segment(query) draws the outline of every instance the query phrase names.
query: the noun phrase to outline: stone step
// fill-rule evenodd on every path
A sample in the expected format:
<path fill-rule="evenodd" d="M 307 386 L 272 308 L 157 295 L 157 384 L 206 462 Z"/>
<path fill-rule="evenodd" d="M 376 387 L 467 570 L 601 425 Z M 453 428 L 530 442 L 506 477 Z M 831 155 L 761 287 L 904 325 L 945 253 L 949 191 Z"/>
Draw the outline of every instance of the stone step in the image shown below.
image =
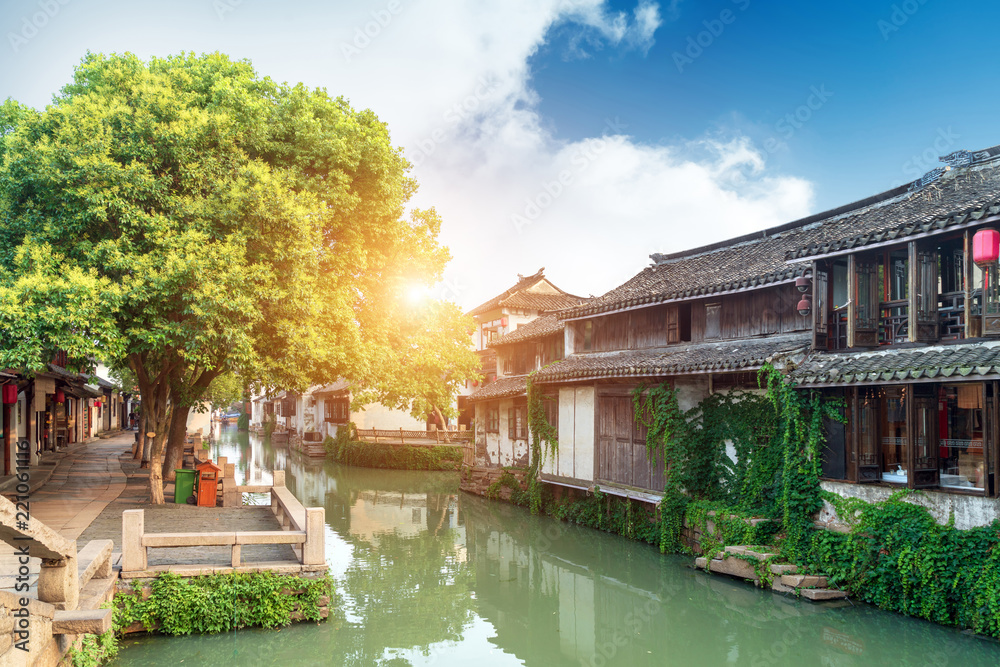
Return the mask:
<path fill-rule="evenodd" d="M 770 566 L 771 573 L 778 576 L 789 574 L 795 574 L 797 571 L 797 566 L 792 564 L 774 564 L 773 562 Z"/>
<path fill-rule="evenodd" d="M 773 591 L 781 593 L 794 593 L 795 589 L 782 583 L 779 578 L 777 578 L 772 581 L 771 587 Z"/>
<path fill-rule="evenodd" d="M 757 581 L 758 579 L 757 575 L 752 564 L 738 558 L 717 559 L 709 560 L 703 557 L 696 558 L 696 566 L 702 569 L 706 569 L 711 572 Z"/>
<path fill-rule="evenodd" d="M 827 577 L 823 576 L 789 574 L 781 575 L 781 583 L 792 588 L 826 588 L 828 585 Z"/>
<path fill-rule="evenodd" d="M 834 589 L 814 589 L 804 588 L 799 590 L 802 597 L 812 601 L 837 600 L 847 598 L 847 592 Z"/>
<path fill-rule="evenodd" d="M 765 551 L 764 552 L 764 547 L 738 545 L 725 547 L 726 554 L 733 554 L 750 556 L 762 561 L 766 559 L 776 557 L 777 554 Z"/>

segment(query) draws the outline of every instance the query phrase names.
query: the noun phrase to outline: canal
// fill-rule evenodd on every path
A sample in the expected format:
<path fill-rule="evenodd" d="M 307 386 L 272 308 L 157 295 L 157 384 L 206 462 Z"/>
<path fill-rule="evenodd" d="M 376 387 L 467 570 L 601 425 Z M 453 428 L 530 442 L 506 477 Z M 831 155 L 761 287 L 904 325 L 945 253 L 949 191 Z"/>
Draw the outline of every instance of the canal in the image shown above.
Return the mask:
<path fill-rule="evenodd" d="M 213 446 L 213 457 L 224 456 L 236 464 L 240 483 L 269 482 L 272 469 L 285 469 L 287 484 L 304 505 L 326 507 L 327 554 L 344 607 L 342 617 L 320 624 L 299 624 L 277 631 L 250 630 L 213 636 L 128 638 L 114 666 L 179 665 L 473 665 L 477 667 L 521 665 L 628 666 L 665 665 L 745 665 L 751 667 L 774 665 L 1000 665 L 1000 644 L 862 605 L 811 604 L 689 568 L 692 559 L 661 555 L 655 547 L 526 513 L 521 509 L 460 493 L 456 474 L 362 469 L 312 461 L 231 428 L 224 428 Z"/>

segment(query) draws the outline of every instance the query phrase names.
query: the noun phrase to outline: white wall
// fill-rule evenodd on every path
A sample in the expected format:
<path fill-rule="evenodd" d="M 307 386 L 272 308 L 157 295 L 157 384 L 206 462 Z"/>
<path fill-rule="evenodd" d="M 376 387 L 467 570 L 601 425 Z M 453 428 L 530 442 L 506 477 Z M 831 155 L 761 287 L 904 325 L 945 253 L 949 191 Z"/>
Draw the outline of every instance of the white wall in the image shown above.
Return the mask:
<path fill-rule="evenodd" d="M 1000 499 L 951 493 L 925 489 L 921 493 L 908 496 L 905 501 L 927 508 L 938 523 L 944 525 L 953 513 L 955 521 L 955 527 L 963 530 L 980 526 L 987 526 L 1000 516 Z M 822 481 L 821 486 L 824 490 L 832 492 L 844 497 L 859 498 L 869 502 L 883 501 L 899 489 L 873 484 L 856 484 L 840 482 Z M 832 506 L 824 500 L 824 507 L 819 516 L 819 520 L 825 523 L 842 523 Z"/>
<path fill-rule="evenodd" d="M 492 467 L 521 466 L 528 464 L 529 440 L 523 439 L 511 440 L 509 434 L 508 411 L 514 404 L 514 398 L 504 400 L 483 402 L 476 402 L 476 428 L 477 450 L 481 449 L 485 444 L 486 460 L 476 460 L 476 465 L 484 465 Z M 499 422 L 499 432 L 486 432 L 487 414 L 488 406 L 499 404 L 500 417 Z"/>
<path fill-rule="evenodd" d="M 196 412 L 193 407 L 188 415 L 187 424 L 187 433 L 195 433 L 198 429 L 202 429 L 202 433 L 207 437 L 211 432 L 211 414 L 209 411 L 203 412 Z"/>
<path fill-rule="evenodd" d="M 594 477 L 594 466 L 595 444 L 594 432 L 595 408 L 595 390 L 593 386 L 561 387 L 559 391 L 559 443 L 557 456 L 547 458 L 542 469 L 545 473 L 592 483 Z"/>
<path fill-rule="evenodd" d="M 350 412 L 350 418 L 359 429 L 385 429 L 426 430 L 426 421 L 418 420 L 412 417 L 408 412 L 389 408 L 379 403 L 372 403 L 363 406 L 361 410 Z"/>

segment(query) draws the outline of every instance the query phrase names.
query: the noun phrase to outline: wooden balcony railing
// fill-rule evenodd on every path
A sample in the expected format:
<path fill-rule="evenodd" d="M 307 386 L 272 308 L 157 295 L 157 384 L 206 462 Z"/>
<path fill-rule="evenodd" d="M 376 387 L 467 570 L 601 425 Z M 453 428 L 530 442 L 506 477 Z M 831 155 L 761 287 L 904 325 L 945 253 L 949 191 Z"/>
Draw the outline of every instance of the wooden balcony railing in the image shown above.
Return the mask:
<path fill-rule="evenodd" d="M 881 315 L 879 325 L 879 345 L 890 345 L 907 341 L 909 320 L 908 313 L 908 303 L 906 299 L 881 302 L 880 307 Z"/>
<path fill-rule="evenodd" d="M 955 340 L 964 338 L 965 322 L 965 297 L 964 292 L 952 292 L 939 295 L 939 304 L 938 308 L 939 318 L 939 335 L 942 340 Z"/>
<path fill-rule="evenodd" d="M 833 350 L 840 350 L 847 349 L 847 317 L 846 310 L 838 310 L 830 313 L 830 317 L 828 323 L 828 349 Z"/>

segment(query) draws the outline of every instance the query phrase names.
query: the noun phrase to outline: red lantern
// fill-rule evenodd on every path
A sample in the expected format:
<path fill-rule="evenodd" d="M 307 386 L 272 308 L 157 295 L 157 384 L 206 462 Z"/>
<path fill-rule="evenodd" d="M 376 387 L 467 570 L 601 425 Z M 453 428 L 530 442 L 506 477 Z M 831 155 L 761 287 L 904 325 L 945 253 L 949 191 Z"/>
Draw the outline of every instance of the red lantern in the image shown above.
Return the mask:
<path fill-rule="evenodd" d="M 1000 232 L 993 229 L 982 229 L 975 233 L 973 240 L 973 260 L 976 265 L 983 268 L 1000 260 Z"/>
<path fill-rule="evenodd" d="M 94 407 L 100 408 L 102 406 L 102 402 L 100 400 L 96 400 L 94 403 Z"/>
<path fill-rule="evenodd" d="M 17 402 L 17 394 L 18 394 L 16 385 L 12 384 L 4 384 L 2 392 L 2 403 L 8 405 L 13 404 Z"/>
<path fill-rule="evenodd" d="M 58 389 L 55 393 L 55 403 L 65 403 L 65 394 L 62 389 Z"/>
<path fill-rule="evenodd" d="M 508 323 L 508 319 L 507 317 L 503 317 L 502 319 L 501 317 L 501 326 L 506 327 L 507 327 Z"/>

